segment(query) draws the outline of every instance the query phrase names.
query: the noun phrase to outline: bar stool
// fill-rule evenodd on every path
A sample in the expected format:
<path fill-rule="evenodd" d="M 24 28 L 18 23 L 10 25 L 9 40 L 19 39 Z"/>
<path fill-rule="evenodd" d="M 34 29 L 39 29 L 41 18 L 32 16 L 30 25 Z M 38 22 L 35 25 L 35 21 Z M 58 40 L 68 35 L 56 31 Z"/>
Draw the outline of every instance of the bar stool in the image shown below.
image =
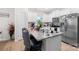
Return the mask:
<path fill-rule="evenodd" d="M 42 41 L 37 41 L 33 35 L 30 35 L 30 39 L 33 44 L 34 45 L 31 45 L 30 51 L 41 51 Z"/>
<path fill-rule="evenodd" d="M 30 51 L 30 47 L 31 47 L 30 43 L 30 39 L 28 30 L 25 28 L 23 28 L 22 31 L 23 38 L 25 47 L 25 51 Z"/>

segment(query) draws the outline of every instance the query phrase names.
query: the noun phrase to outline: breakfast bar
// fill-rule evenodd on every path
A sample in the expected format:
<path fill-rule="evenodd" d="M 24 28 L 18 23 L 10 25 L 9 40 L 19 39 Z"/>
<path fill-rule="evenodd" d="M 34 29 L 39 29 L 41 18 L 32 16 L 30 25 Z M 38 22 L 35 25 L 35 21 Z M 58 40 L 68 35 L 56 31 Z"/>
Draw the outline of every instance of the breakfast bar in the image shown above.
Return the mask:
<path fill-rule="evenodd" d="M 34 32 L 30 32 L 36 39 L 38 41 L 42 40 L 43 44 L 42 42 L 42 51 L 60 51 L 61 49 L 61 36 L 62 32 L 55 33 L 51 34 L 50 32 L 49 36 L 45 35 L 43 35 L 45 34 L 39 31 L 32 31 Z"/>

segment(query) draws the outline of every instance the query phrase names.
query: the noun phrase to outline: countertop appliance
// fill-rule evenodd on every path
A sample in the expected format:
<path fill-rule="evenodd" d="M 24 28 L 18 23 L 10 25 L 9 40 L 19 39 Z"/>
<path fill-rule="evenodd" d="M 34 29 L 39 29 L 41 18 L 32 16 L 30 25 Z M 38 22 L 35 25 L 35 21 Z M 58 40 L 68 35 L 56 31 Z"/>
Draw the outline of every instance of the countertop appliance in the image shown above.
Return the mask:
<path fill-rule="evenodd" d="M 65 31 L 64 29 L 64 34 L 62 36 L 62 40 L 67 43 L 73 46 L 78 47 L 79 47 L 79 14 L 77 13 L 74 13 L 66 15 L 66 17 L 62 20 L 64 20 L 64 24 L 63 24 Z M 61 27 L 61 29 L 62 29 L 62 28 Z"/>
<path fill-rule="evenodd" d="M 60 27 L 60 22 L 58 17 L 56 18 L 52 18 L 52 22 L 51 27 Z"/>

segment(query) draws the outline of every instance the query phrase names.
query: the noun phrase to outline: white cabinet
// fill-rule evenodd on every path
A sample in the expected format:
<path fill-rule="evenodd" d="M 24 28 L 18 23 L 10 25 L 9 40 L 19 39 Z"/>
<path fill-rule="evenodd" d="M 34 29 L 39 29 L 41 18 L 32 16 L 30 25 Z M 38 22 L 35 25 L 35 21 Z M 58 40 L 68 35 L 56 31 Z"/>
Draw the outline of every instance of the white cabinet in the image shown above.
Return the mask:
<path fill-rule="evenodd" d="M 61 49 L 61 36 L 59 35 L 54 37 L 48 38 L 43 40 L 43 43 L 42 46 L 43 44 L 42 49 L 44 51 L 60 51 Z"/>

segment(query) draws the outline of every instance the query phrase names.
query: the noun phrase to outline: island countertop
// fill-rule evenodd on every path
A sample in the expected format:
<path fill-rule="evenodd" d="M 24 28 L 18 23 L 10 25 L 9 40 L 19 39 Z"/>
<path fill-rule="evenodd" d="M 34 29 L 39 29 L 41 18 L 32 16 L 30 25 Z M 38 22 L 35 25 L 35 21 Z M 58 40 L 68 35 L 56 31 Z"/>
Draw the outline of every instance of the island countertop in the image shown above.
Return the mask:
<path fill-rule="evenodd" d="M 62 32 L 54 33 L 51 34 L 51 33 L 47 36 L 48 35 L 44 35 L 44 33 L 42 33 L 39 31 L 30 31 L 30 34 L 34 36 L 36 39 L 38 41 L 49 38 L 54 37 L 55 37 L 62 34 Z"/>

